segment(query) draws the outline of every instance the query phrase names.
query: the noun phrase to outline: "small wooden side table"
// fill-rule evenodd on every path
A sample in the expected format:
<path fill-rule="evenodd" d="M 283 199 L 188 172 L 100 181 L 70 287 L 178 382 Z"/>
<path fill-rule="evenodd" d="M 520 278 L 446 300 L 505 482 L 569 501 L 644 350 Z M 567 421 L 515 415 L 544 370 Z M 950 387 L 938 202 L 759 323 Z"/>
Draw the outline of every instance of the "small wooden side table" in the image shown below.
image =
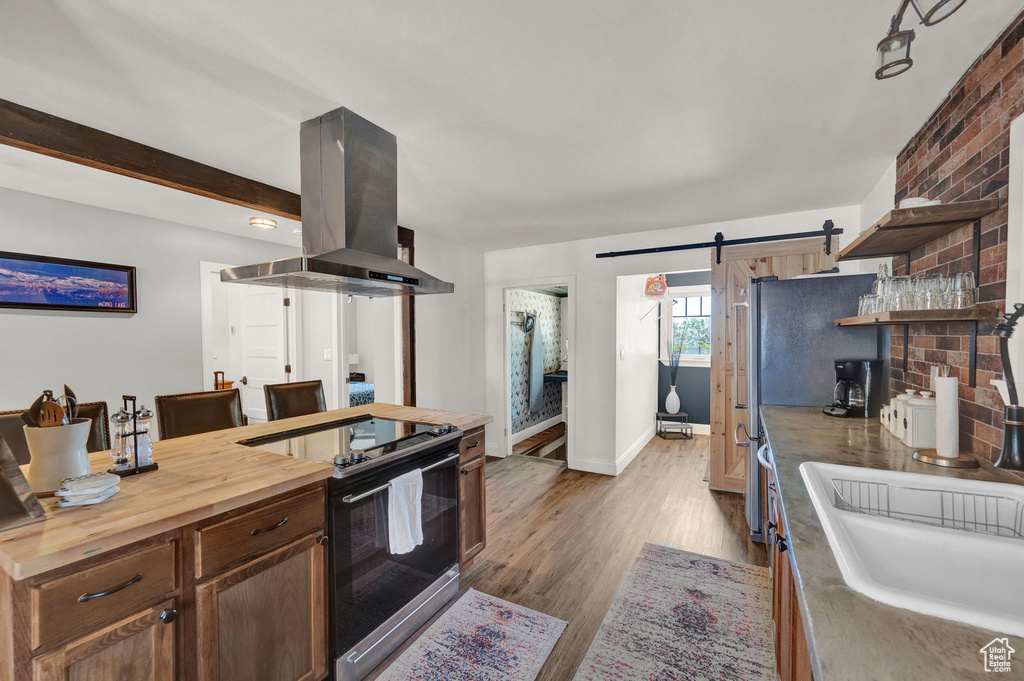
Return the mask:
<path fill-rule="evenodd" d="M 693 439 L 693 425 L 688 423 L 688 414 L 684 412 L 679 412 L 675 414 L 671 414 L 666 412 L 657 412 L 656 417 L 656 430 L 658 435 L 664 439 Z"/>

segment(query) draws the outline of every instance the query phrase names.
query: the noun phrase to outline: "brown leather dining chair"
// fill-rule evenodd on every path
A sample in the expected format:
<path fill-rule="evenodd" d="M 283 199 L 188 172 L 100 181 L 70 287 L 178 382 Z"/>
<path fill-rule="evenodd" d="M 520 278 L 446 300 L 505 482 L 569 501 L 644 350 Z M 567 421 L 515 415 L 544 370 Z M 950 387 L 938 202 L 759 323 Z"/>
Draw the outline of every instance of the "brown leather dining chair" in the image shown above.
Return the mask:
<path fill-rule="evenodd" d="M 265 397 L 268 417 L 269 421 L 322 412 L 326 411 L 325 397 L 321 380 L 269 385 L 264 385 Z"/>
<path fill-rule="evenodd" d="M 12 453 L 15 460 L 20 466 L 30 463 L 31 457 L 23 430 L 24 422 L 21 418 L 24 409 L 0 411 L 0 447 L 5 447 Z"/>
<path fill-rule="evenodd" d="M 110 421 L 107 403 L 103 401 L 81 403 L 77 404 L 77 418 L 91 418 L 92 422 L 86 448 L 88 452 L 104 451 L 111 449 L 109 427 Z"/>
<path fill-rule="evenodd" d="M 159 425 L 160 439 L 164 440 L 247 425 L 247 420 L 242 412 L 240 393 L 238 389 L 196 392 L 156 396 L 155 401 L 156 417 Z"/>

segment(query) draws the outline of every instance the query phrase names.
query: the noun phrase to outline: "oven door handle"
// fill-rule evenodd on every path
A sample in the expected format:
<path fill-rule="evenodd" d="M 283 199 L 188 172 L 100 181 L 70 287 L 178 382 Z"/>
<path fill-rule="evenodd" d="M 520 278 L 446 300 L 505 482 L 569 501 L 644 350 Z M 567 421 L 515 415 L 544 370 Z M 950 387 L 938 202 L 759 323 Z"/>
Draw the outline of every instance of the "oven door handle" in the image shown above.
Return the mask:
<path fill-rule="evenodd" d="M 392 484 L 389 482 L 358 495 L 347 495 L 341 499 L 345 503 L 354 503 L 379 492 L 389 488 Z M 425 472 L 437 468 L 454 461 L 459 457 L 459 453 L 455 453 L 445 459 L 425 467 L 421 468 L 421 472 Z"/>

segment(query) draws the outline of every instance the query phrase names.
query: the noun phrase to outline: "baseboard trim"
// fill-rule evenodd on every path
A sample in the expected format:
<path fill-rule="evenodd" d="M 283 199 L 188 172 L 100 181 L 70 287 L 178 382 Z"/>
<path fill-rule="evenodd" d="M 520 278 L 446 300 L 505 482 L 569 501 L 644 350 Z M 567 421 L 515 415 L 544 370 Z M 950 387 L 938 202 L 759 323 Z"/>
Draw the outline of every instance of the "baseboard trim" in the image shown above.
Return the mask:
<path fill-rule="evenodd" d="M 701 435 L 710 436 L 711 432 L 710 428 L 710 424 L 699 424 L 695 423 L 691 424 L 693 428 L 693 435 Z"/>
<path fill-rule="evenodd" d="M 653 424 L 620 456 L 616 458 L 615 465 L 615 476 L 622 472 L 626 467 L 653 438 L 656 432 L 656 426 Z"/>

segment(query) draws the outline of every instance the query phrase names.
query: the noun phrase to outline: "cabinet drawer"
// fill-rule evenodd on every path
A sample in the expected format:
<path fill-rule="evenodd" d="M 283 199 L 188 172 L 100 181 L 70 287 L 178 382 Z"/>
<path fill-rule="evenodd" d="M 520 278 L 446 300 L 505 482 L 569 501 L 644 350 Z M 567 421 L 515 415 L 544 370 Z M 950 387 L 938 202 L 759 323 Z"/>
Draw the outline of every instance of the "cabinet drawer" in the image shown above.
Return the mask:
<path fill-rule="evenodd" d="M 297 538 L 321 530 L 325 523 L 325 501 L 323 489 L 318 488 L 292 498 L 273 503 L 258 509 L 236 516 L 197 530 L 196 566 L 199 576 L 208 576 L 236 562 L 262 554 Z"/>
<path fill-rule="evenodd" d="M 167 543 L 137 552 L 81 572 L 41 584 L 32 590 L 33 625 L 32 632 L 32 647 L 36 649 L 76 635 L 93 631 L 120 618 L 138 611 L 167 596 L 176 589 L 174 543 Z"/>
<path fill-rule="evenodd" d="M 485 453 L 485 431 L 483 427 L 479 427 L 465 433 L 459 445 L 459 464 L 464 463 L 472 459 Z"/>

